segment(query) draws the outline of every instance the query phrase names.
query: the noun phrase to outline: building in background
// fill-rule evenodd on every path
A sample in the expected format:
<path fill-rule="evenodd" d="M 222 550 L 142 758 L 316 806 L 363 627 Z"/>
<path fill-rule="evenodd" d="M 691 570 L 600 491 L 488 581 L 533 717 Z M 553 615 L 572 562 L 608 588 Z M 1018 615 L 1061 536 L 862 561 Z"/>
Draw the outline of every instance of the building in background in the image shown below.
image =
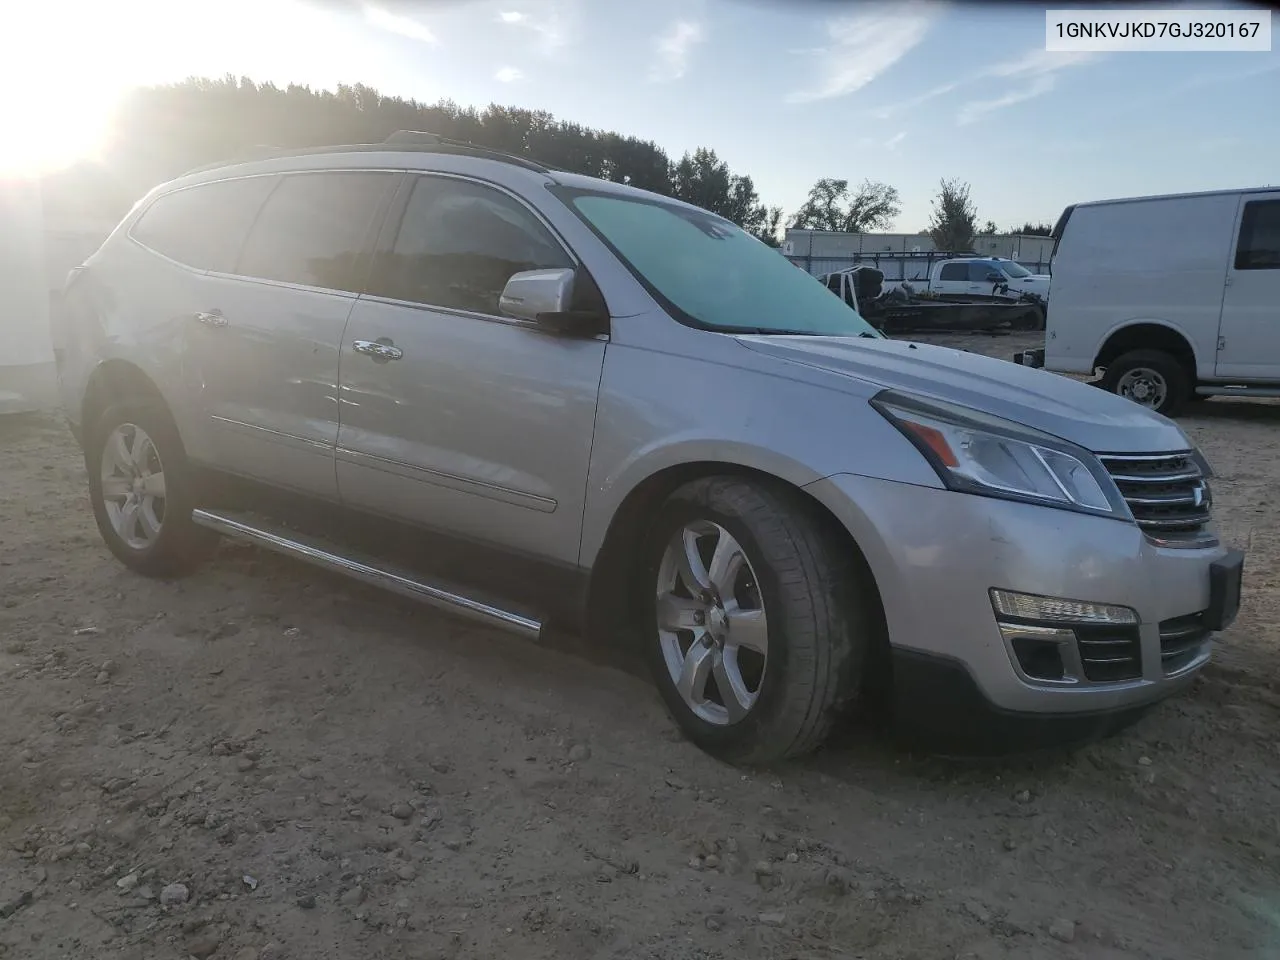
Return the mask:
<path fill-rule="evenodd" d="M 0 414 L 54 408 L 59 402 L 50 327 L 50 309 L 70 270 L 84 261 L 104 241 L 130 203 L 127 193 L 102 168 L 87 163 L 38 179 L 0 179 L 0 309 Z"/>
<path fill-rule="evenodd" d="M 928 234 L 851 233 L 788 228 L 781 252 L 793 262 L 816 277 L 847 268 L 878 254 L 922 254 L 918 264 L 925 266 L 929 259 L 927 255 L 937 249 Z M 1049 274 L 1053 245 L 1053 238 L 1038 235 L 977 235 L 970 251 L 955 251 L 1015 260 L 1034 273 Z"/>

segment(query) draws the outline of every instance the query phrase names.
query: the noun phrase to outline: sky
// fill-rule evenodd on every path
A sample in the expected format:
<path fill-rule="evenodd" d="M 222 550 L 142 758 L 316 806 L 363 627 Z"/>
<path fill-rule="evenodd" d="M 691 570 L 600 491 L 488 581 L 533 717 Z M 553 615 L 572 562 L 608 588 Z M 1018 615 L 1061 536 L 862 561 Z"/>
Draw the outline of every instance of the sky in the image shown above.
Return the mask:
<path fill-rule="evenodd" d="M 482 106 L 491 102 L 551 111 L 559 117 L 653 140 L 675 158 L 702 145 L 714 149 L 737 173 L 750 174 L 763 200 L 793 213 L 817 178 L 875 179 L 898 187 L 903 201 L 896 230 L 924 228 L 941 177 L 967 181 L 981 221 L 992 219 L 1003 229 L 1027 221 L 1053 221 L 1068 203 L 1109 197 L 1280 183 L 1280 53 L 1047 53 L 1043 6 L 895 0 L 891 3 L 800 0 L 120 0 L 13 0 L 0 6 L 0 170 L 50 169 L 91 153 L 108 128 L 112 107 L 131 86 L 230 73 L 278 83 L 366 83 L 388 94 Z"/>

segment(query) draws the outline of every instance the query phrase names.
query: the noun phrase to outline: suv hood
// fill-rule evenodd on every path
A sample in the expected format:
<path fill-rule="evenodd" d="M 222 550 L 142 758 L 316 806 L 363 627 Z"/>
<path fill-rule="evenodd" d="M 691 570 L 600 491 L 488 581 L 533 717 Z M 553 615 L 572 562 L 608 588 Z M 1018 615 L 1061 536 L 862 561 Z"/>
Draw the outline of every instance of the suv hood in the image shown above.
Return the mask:
<path fill-rule="evenodd" d="M 1099 453 L 1163 452 L 1188 449 L 1193 446 L 1175 423 L 1124 398 L 1056 374 L 952 348 L 885 339 L 826 337 L 739 336 L 737 341 L 752 351 L 780 360 L 801 364 L 862 382 L 872 388 L 886 388 L 921 397 L 946 401 L 1026 425 Z"/>

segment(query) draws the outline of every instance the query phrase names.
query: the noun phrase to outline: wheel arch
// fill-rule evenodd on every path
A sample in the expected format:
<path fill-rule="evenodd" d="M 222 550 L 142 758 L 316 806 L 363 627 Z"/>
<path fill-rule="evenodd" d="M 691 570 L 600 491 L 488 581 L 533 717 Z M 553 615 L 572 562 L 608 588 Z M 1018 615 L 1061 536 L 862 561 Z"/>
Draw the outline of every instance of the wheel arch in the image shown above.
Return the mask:
<path fill-rule="evenodd" d="M 888 653 L 887 630 L 882 599 L 874 571 L 853 535 L 829 508 L 802 485 L 763 469 L 734 462 L 711 460 L 700 460 L 668 466 L 651 473 L 632 487 L 614 513 L 592 565 L 587 597 L 586 622 L 592 633 L 616 629 L 619 624 L 634 623 L 636 592 L 629 588 L 642 555 L 639 548 L 647 527 L 647 522 L 675 490 L 691 481 L 714 476 L 735 477 L 755 482 L 786 494 L 802 509 L 809 511 L 853 557 L 855 570 L 870 593 L 886 658 Z M 869 677 L 878 675 L 878 670 L 868 670 Z"/>
<path fill-rule="evenodd" d="M 1164 351 L 1175 357 L 1187 371 L 1193 382 L 1197 376 L 1197 357 L 1191 340 L 1178 328 L 1164 321 L 1142 320 L 1128 323 L 1110 332 L 1095 355 L 1091 369 L 1095 371 L 1106 366 L 1125 353 L 1138 349 L 1147 349 Z"/>
<path fill-rule="evenodd" d="M 112 358 L 103 361 L 97 365 L 89 376 L 81 403 L 80 424 L 82 431 L 87 431 L 102 412 L 112 405 L 130 399 L 146 399 L 159 401 L 172 416 L 169 405 L 160 388 L 140 367 L 127 360 Z"/>

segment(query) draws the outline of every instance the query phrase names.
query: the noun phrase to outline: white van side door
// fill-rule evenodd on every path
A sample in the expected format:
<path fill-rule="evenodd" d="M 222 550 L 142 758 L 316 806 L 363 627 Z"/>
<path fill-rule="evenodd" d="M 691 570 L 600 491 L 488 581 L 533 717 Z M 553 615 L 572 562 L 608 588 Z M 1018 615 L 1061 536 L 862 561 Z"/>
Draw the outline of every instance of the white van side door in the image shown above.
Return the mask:
<path fill-rule="evenodd" d="M 1280 379 L 1280 190 L 1272 193 L 1251 193 L 1242 195 L 1238 212 L 1232 250 L 1227 264 L 1215 370 L 1215 376 L 1245 379 Z"/>

